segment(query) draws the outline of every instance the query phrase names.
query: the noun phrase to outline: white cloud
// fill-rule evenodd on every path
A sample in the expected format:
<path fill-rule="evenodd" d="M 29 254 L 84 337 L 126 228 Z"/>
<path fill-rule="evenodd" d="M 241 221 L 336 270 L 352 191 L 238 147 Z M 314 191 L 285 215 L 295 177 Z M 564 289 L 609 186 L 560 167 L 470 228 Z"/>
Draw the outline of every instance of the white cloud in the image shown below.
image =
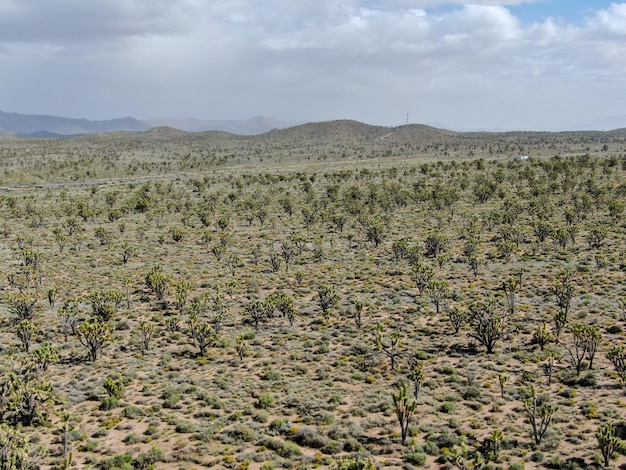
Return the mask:
<path fill-rule="evenodd" d="M 350 117 L 374 123 L 392 124 L 407 112 L 419 121 L 440 121 L 459 126 L 487 126 L 522 127 L 566 125 L 579 114 L 622 114 L 618 101 L 609 94 L 626 92 L 626 47 L 626 3 L 616 3 L 603 10 L 594 11 L 578 26 L 550 19 L 530 24 L 521 22 L 507 7 L 524 1 L 350 0 L 181 0 L 114 0 L 93 3 L 82 0 L 0 0 L 0 66 L 8 84 L 0 92 L 0 102 L 10 104 L 15 111 L 33 112 L 38 105 L 50 113 L 61 107 L 70 115 L 72 108 L 89 117 L 131 114 L 141 117 L 171 114 L 221 118 L 243 118 L 256 114 L 271 114 L 284 119 L 327 119 Z"/>

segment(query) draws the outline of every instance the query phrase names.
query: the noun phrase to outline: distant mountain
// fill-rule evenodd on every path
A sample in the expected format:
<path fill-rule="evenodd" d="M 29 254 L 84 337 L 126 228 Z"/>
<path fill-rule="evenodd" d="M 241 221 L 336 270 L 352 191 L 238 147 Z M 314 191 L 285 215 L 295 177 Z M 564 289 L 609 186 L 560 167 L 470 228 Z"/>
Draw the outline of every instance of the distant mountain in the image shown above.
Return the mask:
<path fill-rule="evenodd" d="M 104 133 L 118 131 L 125 131 L 138 132 L 148 130 L 151 126 L 131 117 L 107 120 L 92 121 L 85 119 L 77 119 L 46 115 L 30 115 L 15 113 L 0 112 L 0 134 L 12 134 L 43 137 L 58 136 L 71 136 L 83 134 Z"/>
<path fill-rule="evenodd" d="M 293 123 L 283 122 L 271 117 L 257 116 L 246 120 L 201 120 L 193 118 L 156 118 L 143 120 L 147 123 L 155 127 L 166 126 L 190 132 L 221 131 L 239 135 L 256 135 L 278 129 L 284 129 L 296 125 Z"/>
<path fill-rule="evenodd" d="M 620 115 L 616 116 L 610 116 L 602 118 L 587 122 L 578 123 L 573 126 L 570 130 L 602 130 L 606 131 L 620 129 L 626 127 L 626 115 Z"/>

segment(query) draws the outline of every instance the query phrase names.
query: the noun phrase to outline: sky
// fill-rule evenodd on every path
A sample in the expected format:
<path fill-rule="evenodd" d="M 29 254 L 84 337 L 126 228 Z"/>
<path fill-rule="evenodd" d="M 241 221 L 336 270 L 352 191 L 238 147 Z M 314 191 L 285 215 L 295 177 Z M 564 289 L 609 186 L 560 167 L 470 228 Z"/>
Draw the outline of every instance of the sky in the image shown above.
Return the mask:
<path fill-rule="evenodd" d="M 477 129 L 556 130 L 572 129 L 583 124 L 589 128 L 626 127 L 626 3 L 595 0 L 105 0 L 0 0 L 0 111 L 94 119 L 188 117 L 203 119 L 246 119 L 260 114 L 289 122 L 353 119 L 371 124 L 394 126 L 408 122 L 434 124 L 462 130 Z"/>

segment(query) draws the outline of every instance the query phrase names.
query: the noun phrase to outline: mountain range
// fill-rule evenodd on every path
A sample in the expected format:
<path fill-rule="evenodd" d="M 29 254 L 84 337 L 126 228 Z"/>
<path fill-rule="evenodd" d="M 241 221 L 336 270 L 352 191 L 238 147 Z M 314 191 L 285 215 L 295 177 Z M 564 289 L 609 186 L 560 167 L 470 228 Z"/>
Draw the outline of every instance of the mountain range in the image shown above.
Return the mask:
<path fill-rule="evenodd" d="M 89 134 L 121 131 L 130 132 L 142 132 L 154 127 L 167 126 L 189 132 L 201 132 L 211 130 L 222 131 L 240 135 L 250 135 L 261 134 L 272 130 L 285 128 L 294 125 L 271 118 L 260 116 L 245 120 L 201 120 L 190 118 L 168 118 L 140 120 L 130 117 L 106 120 L 95 120 L 68 118 L 50 115 L 32 115 L 16 113 L 9 113 L 0 111 L 0 134 L 11 134 L 26 137 L 70 137 Z"/>
<path fill-rule="evenodd" d="M 196 133 L 208 131 L 220 131 L 242 136 L 260 135 L 273 131 L 299 127 L 302 123 L 289 123 L 270 117 L 258 116 L 245 120 L 202 120 L 191 118 L 156 118 L 140 120 L 130 117 L 106 120 L 93 120 L 62 117 L 50 115 L 32 115 L 16 113 L 9 113 L 0 111 L 0 135 L 16 135 L 22 137 L 56 138 L 114 132 L 143 132 L 153 128 L 167 127 L 183 131 Z M 623 129 L 626 122 L 626 116 L 614 116 L 607 118 L 587 123 L 581 123 L 572 127 L 569 131 L 579 131 L 587 129 Z M 427 127 L 437 129 L 441 132 L 455 132 L 443 124 L 437 123 Z M 503 133 L 508 131 L 502 129 L 493 129 L 488 132 Z M 481 132 L 468 129 L 460 132 Z M 372 128 L 391 129 L 380 126 L 372 126 Z"/>

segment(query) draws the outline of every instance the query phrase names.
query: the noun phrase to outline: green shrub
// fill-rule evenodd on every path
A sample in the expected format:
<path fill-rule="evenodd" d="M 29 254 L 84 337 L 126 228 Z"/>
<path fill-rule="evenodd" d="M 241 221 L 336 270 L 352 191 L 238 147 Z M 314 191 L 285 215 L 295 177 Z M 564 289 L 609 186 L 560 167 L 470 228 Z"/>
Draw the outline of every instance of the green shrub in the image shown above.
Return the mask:
<path fill-rule="evenodd" d="M 136 444 L 141 442 L 142 440 L 141 436 L 140 436 L 135 433 L 132 433 L 124 437 L 123 442 L 126 444 Z"/>
<path fill-rule="evenodd" d="M 427 457 L 425 453 L 420 452 L 412 452 L 405 454 L 405 460 L 411 464 L 420 466 L 424 464 L 426 460 Z"/>
<path fill-rule="evenodd" d="M 108 397 L 100 404 L 99 409 L 102 411 L 108 411 L 118 407 L 119 405 L 119 400 L 115 397 L 109 396 L 111 397 Z"/>
<path fill-rule="evenodd" d="M 133 405 L 129 405 L 124 408 L 122 412 L 122 416 L 126 418 L 133 419 L 142 416 L 143 414 L 142 409 L 137 406 Z"/>
<path fill-rule="evenodd" d="M 328 444 L 329 439 L 325 436 L 316 430 L 312 428 L 303 428 L 298 430 L 294 436 L 294 441 L 303 446 L 320 449 L 324 447 Z"/>
<path fill-rule="evenodd" d="M 224 434 L 225 438 L 225 443 L 234 443 L 251 442 L 257 439 L 258 436 L 255 430 L 245 425 L 240 424 L 226 430 Z"/>
<path fill-rule="evenodd" d="M 258 407 L 256 408 L 267 409 L 274 405 L 274 400 L 273 396 L 269 393 L 265 392 L 260 395 L 256 405 Z"/>

